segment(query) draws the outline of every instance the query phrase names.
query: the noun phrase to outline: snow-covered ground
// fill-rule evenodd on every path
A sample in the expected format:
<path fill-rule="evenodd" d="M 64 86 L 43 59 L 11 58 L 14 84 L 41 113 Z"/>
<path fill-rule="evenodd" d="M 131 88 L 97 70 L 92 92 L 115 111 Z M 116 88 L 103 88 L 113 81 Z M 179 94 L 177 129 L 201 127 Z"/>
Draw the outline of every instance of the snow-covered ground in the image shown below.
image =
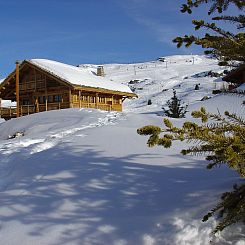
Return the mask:
<path fill-rule="evenodd" d="M 238 175 L 224 166 L 211 171 L 206 169 L 206 162 L 203 157 L 183 156 L 178 152 L 187 146 L 183 143 L 176 142 L 170 150 L 159 147 L 151 148 L 146 147 L 147 138 L 137 135 L 136 129 L 148 124 L 162 125 L 161 108 L 172 95 L 172 89 L 175 88 L 179 97 L 189 105 L 189 111 L 205 106 L 211 112 L 229 110 L 245 116 L 244 97 L 231 95 L 212 95 L 211 91 L 225 85 L 216 78 L 205 76 L 205 72 L 211 71 L 222 72 L 216 61 L 200 56 L 192 56 L 172 56 L 167 58 L 168 63 L 159 61 L 136 64 L 113 64 L 105 65 L 106 77 L 120 83 L 126 84 L 132 80 L 137 81 L 131 85 L 140 98 L 125 102 L 123 113 L 102 111 L 90 109 L 73 109 L 45 112 L 11 120 L 0 124 L 0 230 L 1 244 L 46 245 L 70 244 L 75 245 L 100 245 L 104 244 L 123 245 L 206 245 L 211 243 L 219 245 L 245 245 L 244 229 L 239 226 L 228 229 L 218 237 L 209 237 L 210 232 L 215 225 L 214 219 L 206 223 L 201 222 L 202 216 L 217 203 L 222 192 L 229 190 L 234 183 L 240 181 Z M 190 111 L 185 119 L 176 119 L 172 121 L 179 126 L 185 120 L 190 118 Z M 17 132 L 24 132 L 24 136 L 13 139 L 7 138 Z M 85 65 L 81 69 L 95 69 L 94 65 Z M 200 101 L 204 96 L 212 96 L 208 100 Z M 200 90 L 194 90 L 195 84 L 199 84 Z M 152 100 L 152 105 L 147 105 L 148 99 Z"/>

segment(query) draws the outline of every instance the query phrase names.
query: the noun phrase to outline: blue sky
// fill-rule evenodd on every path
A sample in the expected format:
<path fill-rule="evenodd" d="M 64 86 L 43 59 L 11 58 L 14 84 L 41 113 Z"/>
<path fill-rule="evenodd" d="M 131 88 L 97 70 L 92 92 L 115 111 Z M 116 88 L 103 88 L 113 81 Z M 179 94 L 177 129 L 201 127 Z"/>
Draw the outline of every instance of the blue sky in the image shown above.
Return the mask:
<path fill-rule="evenodd" d="M 180 13 L 179 9 L 181 5 L 186 0 L 20 0 L 0 0 L 0 28 L 1 32 L 0 49 L 1 58 L 0 61 L 0 77 L 3 77 L 13 70 L 15 61 L 19 60 L 35 58 L 43 58 L 52 59 L 71 64 L 92 63 L 102 63 L 119 62 L 126 63 L 140 61 L 153 60 L 160 56 L 175 54 L 179 54 L 202 53 L 202 50 L 196 47 L 188 49 L 183 48 L 178 49 L 171 41 L 174 37 L 188 33 L 193 33 L 191 22 L 191 18 L 202 18 L 205 14 L 202 9 L 196 11 L 192 16 Z"/>

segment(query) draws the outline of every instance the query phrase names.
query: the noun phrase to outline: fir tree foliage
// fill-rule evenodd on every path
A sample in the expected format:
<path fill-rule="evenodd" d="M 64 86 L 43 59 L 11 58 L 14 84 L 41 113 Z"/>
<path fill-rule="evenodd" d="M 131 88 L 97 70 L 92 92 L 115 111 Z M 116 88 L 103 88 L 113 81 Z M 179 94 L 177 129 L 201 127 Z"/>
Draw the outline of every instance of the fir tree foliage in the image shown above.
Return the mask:
<path fill-rule="evenodd" d="M 219 59 L 220 61 L 220 65 L 235 64 L 233 61 L 238 61 L 245 64 L 245 32 L 238 32 L 245 27 L 245 15 L 230 16 L 220 15 L 227 10 L 230 5 L 234 6 L 241 11 L 245 9 L 245 0 L 187 0 L 187 3 L 182 5 L 181 12 L 191 14 L 194 8 L 196 8 L 203 4 L 211 4 L 208 13 L 210 15 L 218 12 L 219 15 L 212 18 L 213 22 L 207 23 L 203 20 L 192 20 L 195 30 L 204 29 L 209 30 L 203 37 L 199 37 L 192 35 L 186 35 L 182 37 L 177 37 L 172 41 L 177 44 L 178 49 L 183 45 L 189 47 L 193 44 L 198 45 L 205 49 L 206 49 L 205 54 L 210 54 Z M 218 27 L 216 23 L 222 21 L 229 22 L 234 25 L 237 30 L 236 33 L 232 33 L 219 27 Z"/>
<path fill-rule="evenodd" d="M 187 111 L 187 105 L 181 104 L 181 100 L 177 97 L 176 92 L 176 90 L 173 90 L 173 97 L 171 99 L 166 102 L 168 107 L 168 109 L 162 108 L 164 112 L 165 115 L 169 117 L 176 118 L 180 118 L 184 117 Z"/>
<path fill-rule="evenodd" d="M 213 231 L 214 234 L 225 229 L 227 227 L 240 221 L 244 223 L 245 223 L 245 206 L 244 208 L 245 202 L 245 184 L 240 184 L 242 185 L 234 185 L 232 191 L 224 193 L 221 198 L 221 202 L 213 209 L 206 215 L 204 216 L 202 221 L 205 222 L 211 217 L 215 215 L 217 213 L 221 220 L 218 224 Z"/>
<path fill-rule="evenodd" d="M 171 147 L 172 143 L 177 140 L 183 141 L 186 140 L 190 143 L 195 143 L 190 148 L 182 150 L 182 154 L 193 154 L 198 155 L 202 154 L 206 155 L 206 159 L 210 162 L 207 166 L 208 170 L 225 163 L 230 168 L 236 171 L 244 181 L 245 175 L 245 120 L 237 115 L 226 112 L 223 116 L 220 113 L 214 114 L 206 112 L 205 108 L 202 108 L 198 111 L 191 112 L 193 117 L 201 119 L 202 123 L 201 125 L 189 121 L 184 123 L 181 128 L 175 127 L 169 119 L 165 118 L 164 121 L 165 128 L 161 128 L 156 126 L 146 126 L 137 130 L 137 133 L 141 135 L 149 135 L 148 146 L 152 147 L 156 145 L 160 145 L 166 148 Z M 235 185 L 233 191 L 222 194 L 222 201 L 203 218 L 203 221 L 207 221 L 212 216 L 216 214 L 220 217 L 220 221 L 213 231 L 215 233 L 222 230 L 228 226 L 239 221 L 245 222 L 245 185 L 244 182 L 239 186 Z"/>

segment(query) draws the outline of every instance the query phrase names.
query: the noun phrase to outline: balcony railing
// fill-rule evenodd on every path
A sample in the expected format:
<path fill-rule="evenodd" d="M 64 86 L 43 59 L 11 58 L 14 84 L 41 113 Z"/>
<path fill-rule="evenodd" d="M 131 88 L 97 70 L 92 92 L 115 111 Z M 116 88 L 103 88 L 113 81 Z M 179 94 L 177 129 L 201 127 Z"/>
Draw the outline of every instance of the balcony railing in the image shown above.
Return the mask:
<path fill-rule="evenodd" d="M 92 108 L 104 110 L 109 111 L 113 110 L 117 111 L 121 111 L 122 108 L 120 104 L 112 104 L 114 105 L 97 103 L 77 102 L 75 102 L 71 104 L 68 102 L 54 102 L 52 103 L 33 105 L 21 105 L 19 111 L 19 116 L 23 116 L 39 112 L 54 110 L 64 109 L 69 108 Z M 11 107 L 0 107 L 0 114 L 1 118 L 3 118 L 7 120 L 13 118 L 17 117 L 17 108 L 13 106 Z"/>

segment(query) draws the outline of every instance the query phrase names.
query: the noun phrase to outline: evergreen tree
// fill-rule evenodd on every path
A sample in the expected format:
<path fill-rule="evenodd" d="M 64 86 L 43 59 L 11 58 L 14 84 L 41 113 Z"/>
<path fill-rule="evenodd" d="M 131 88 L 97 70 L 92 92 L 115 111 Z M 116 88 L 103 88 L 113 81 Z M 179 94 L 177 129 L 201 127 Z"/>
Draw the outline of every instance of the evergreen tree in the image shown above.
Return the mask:
<path fill-rule="evenodd" d="M 201 84 L 196 84 L 194 89 L 197 90 L 201 89 L 199 87 L 199 85 Z"/>
<path fill-rule="evenodd" d="M 168 107 L 168 109 L 162 108 L 164 110 L 164 114 L 169 117 L 176 118 L 180 118 L 184 117 L 187 111 L 187 105 L 181 105 L 181 100 L 176 96 L 176 92 L 177 91 L 173 90 L 173 97 L 171 99 L 166 102 Z"/>
<path fill-rule="evenodd" d="M 218 16 L 212 17 L 213 23 L 207 23 L 203 20 L 192 20 L 196 30 L 203 28 L 209 30 L 209 33 L 207 33 L 202 37 L 197 37 L 193 35 L 181 37 L 176 37 L 172 42 L 177 43 L 177 47 L 181 47 L 184 43 L 186 47 L 190 47 L 193 43 L 201 46 L 206 49 L 205 54 L 211 54 L 220 60 L 220 65 L 228 65 L 226 64 L 234 65 L 233 61 L 238 61 L 245 64 L 245 33 L 240 31 L 241 29 L 245 28 L 245 15 L 239 14 L 241 15 L 233 16 L 222 15 L 222 13 L 226 11 L 231 4 L 241 11 L 245 9 L 245 0 L 187 0 L 187 3 L 182 5 L 181 12 L 191 14 L 193 9 L 198 7 L 203 4 L 211 4 L 208 14 L 211 15 L 218 11 Z M 217 26 L 217 21 L 222 21 L 229 22 L 234 25 L 236 29 L 236 33 L 232 33 Z"/>
<path fill-rule="evenodd" d="M 190 142 L 194 142 L 196 144 L 188 149 L 182 150 L 182 154 L 206 154 L 206 159 L 211 162 L 207 165 L 207 169 L 211 169 L 222 164 L 227 164 L 229 168 L 235 170 L 242 177 L 243 183 L 239 185 L 235 185 L 233 191 L 224 193 L 222 196 L 222 200 L 213 210 L 203 217 L 203 221 L 206 221 L 215 214 L 219 214 L 220 221 L 213 231 L 215 233 L 222 230 L 228 226 L 239 221 L 245 222 L 245 185 L 244 181 L 245 175 L 245 120 L 235 115 L 225 111 L 225 115 L 207 113 L 205 109 L 201 107 L 200 111 L 195 111 L 191 113 L 194 118 L 200 118 L 203 124 L 199 125 L 192 122 L 185 122 L 181 128 L 174 127 L 172 123 L 168 119 L 164 119 L 165 129 L 151 125 L 138 129 L 137 133 L 141 135 L 148 135 L 150 136 L 147 143 L 150 148 L 156 145 L 161 145 L 167 148 L 171 147 L 173 141 L 178 140 Z M 208 123 L 209 118 L 210 119 L 217 122 Z"/>

